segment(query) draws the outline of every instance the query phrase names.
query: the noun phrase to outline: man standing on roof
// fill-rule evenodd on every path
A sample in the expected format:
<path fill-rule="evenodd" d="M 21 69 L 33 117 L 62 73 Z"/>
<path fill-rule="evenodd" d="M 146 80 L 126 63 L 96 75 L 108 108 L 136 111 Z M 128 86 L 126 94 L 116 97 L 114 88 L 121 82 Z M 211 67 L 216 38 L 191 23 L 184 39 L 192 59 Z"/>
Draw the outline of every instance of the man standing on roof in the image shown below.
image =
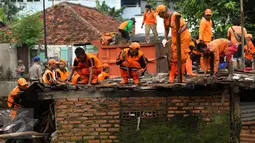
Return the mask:
<path fill-rule="evenodd" d="M 212 14 L 212 10 L 210 9 L 206 9 L 204 13 L 204 17 L 200 20 L 199 33 L 199 41 L 205 43 L 205 44 L 209 44 L 211 42 L 213 38 L 212 29 L 212 22 L 211 18 Z"/>
<path fill-rule="evenodd" d="M 58 82 L 65 83 L 66 82 L 69 75 L 69 72 L 66 68 L 66 61 L 64 60 L 60 60 L 59 63 L 59 67 L 56 71 L 55 74 L 56 72 L 56 79 Z"/>
<path fill-rule="evenodd" d="M 220 39 L 216 39 L 209 43 L 207 48 L 207 46 L 206 46 L 200 49 L 200 53 L 201 52 L 204 59 L 205 65 L 209 65 L 207 64 L 210 60 L 210 64 L 214 65 L 213 66 L 213 67 L 214 68 L 209 70 L 213 70 L 213 78 L 216 79 L 216 75 L 218 71 L 218 67 L 220 59 L 226 57 L 226 61 L 229 65 L 230 59 L 231 61 L 232 56 L 237 50 L 237 45 L 230 41 L 226 39 L 222 38 Z M 208 66 L 207 68 L 209 68 Z"/>
<path fill-rule="evenodd" d="M 109 76 L 110 66 L 106 63 L 105 62 L 102 66 L 102 71 L 100 75 L 98 76 L 98 80 L 99 82 L 104 81 L 104 80 L 109 78 Z"/>
<path fill-rule="evenodd" d="M 238 70 L 241 66 L 240 59 L 242 56 L 242 45 L 241 41 L 242 33 L 242 27 L 240 25 L 240 20 L 237 18 L 233 18 L 232 25 L 232 26 L 228 28 L 228 32 L 227 37 L 228 35 L 228 40 L 232 41 L 234 44 L 238 44 L 238 51 L 234 54 L 233 58 L 236 58 L 237 60 L 237 64 Z M 245 28 L 243 29 L 244 33 L 244 37 L 247 37 L 247 32 Z M 244 41 L 244 46 L 246 43 L 246 38 Z"/>
<path fill-rule="evenodd" d="M 29 72 L 30 82 L 31 84 L 35 82 L 38 82 L 43 83 L 42 80 L 42 68 L 40 64 L 40 58 L 37 56 L 36 56 L 33 58 L 34 64 L 30 67 Z"/>
<path fill-rule="evenodd" d="M 54 69 L 55 69 L 57 64 L 59 63 L 54 60 L 55 59 L 50 59 L 48 62 L 48 67 L 44 73 L 43 78 L 44 83 L 48 85 L 56 85 L 57 83 Z"/>
<path fill-rule="evenodd" d="M 179 13 L 166 9 L 168 8 L 164 5 L 158 5 L 156 9 L 156 14 L 157 14 L 162 18 L 164 19 L 165 37 L 166 40 L 168 40 L 168 36 L 170 28 L 171 28 L 172 34 L 172 42 L 171 49 L 172 53 L 170 61 L 170 65 L 169 82 L 174 82 L 176 70 L 177 70 L 177 51 L 176 40 L 177 32 L 180 33 L 181 37 L 181 49 L 182 71 L 182 75 L 184 75 L 184 73 L 186 65 L 186 61 L 188 56 L 189 51 L 189 46 L 191 39 L 191 37 L 188 27 L 183 18 L 180 19 L 180 27 L 181 27 L 178 32 L 176 29 L 176 22 L 175 24 L 176 15 L 180 15 Z M 181 77 L 183 77 L 182 81 L 184 81 L 184 76 Z"/>
<path fill-rule="evenodd" d="M 101 72 L 102 65 L 101 64 L 101 63 L 97 57 L 91 54 L 87 53 L 86 54 L 84 48 L 78 47 L 75 51 L 76 58 L 75 58 L 72 69 L 68 78 L 68 81 L 70 81 L 72 77 L 74 72 L 76 71 L 79 75 L 81 79 L 82 80 L 78 83 L 85 84 L 89 84 L 87 85 L 96 84 L 98 83 L 98 76 Z"/>
<path fill-rule="evenodd" d="M 119 32 L 121 33 L 122 38 L 126 39 L 128 42 L 130 39 L 129 33 L 132 33 L 132 26 L 136 23 L 135 18 L 131 18 L 130 20 L 126 21 L 124 21 L 124 22 L 120 24 L 119 28 Z"/>
<path fill-rule="evenodd" d="M 141 28 L 143 28 L 144 23 L 145 25 L 145 35 L 146 43 L 150 43 L 150 30 L 152 30 L 155 40 L 158 40 L 157 24 L 157 20 L 153 10 L 152 10 L 150 5 L 146 5 L 145 8 L 144 17 L 143 15 L 143 20 Z"/>
<path fill-rule="evenodd" d="M 116 65 L 120 65 L 120 70 L 122 78 L 121 84 L 127 84 L 128 82 L 129 77 L 132 77 L 133 79 L 134 84 L 138 84 L 140 83 L 139 78 L 143 74 L 146 69 L 146 64 L 143 52 L 141 51 L 140 50 L 140 44 L 136 42 L 133 42 L 130 46 L 130 48 L 123 49 L 119 55 L 116 61 Z"/>
<path fill-rule="evenodd" d="M 254 63 L 255 61 L 255 48 L 252 42 L 252 36 L 251 34 L 247 34 L 247 41 L 245 47 L 244 45 L 245 59 L 246 57 L 245 62 L 246 67 L 245 70 L 247 71 L 252 70 L 252 59 Z"/>
<path fill-rule="evenodd" d="M 19 109 L 20 107 L 18 103 L 19 101 L 18 102 L 19 98 L 17 97 L 19 93 L 20 92 L 25 91 L 29 87 L 27 82 L 24 78 L 20 78 L 17 80 L 18 86 L 15 87 L 11 92 L 8 97 L 8 102 L 7 100 L 8 107 L 14 108 L 14 110 L 11 110 L 10 114 L 12 117 L 12 121 L 15 117 L 17 112 L 18 107 Z"/>

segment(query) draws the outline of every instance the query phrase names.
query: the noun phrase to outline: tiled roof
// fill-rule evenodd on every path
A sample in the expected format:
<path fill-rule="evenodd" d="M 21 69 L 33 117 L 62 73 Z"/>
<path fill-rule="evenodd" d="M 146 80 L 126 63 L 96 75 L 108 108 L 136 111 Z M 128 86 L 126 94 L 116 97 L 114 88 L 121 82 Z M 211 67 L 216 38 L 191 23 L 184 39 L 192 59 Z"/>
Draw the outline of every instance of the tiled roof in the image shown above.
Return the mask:
<path fill-rule="evenodd" d="M 99 12 L 96 8 L 93 8 L 76 4 L 64 2 L 51 7 L 46 9 L 47 33 L 47 45 L 62 45 L 83 44 L 88 43 L 93 40 L 100 38 L 104 32 L 118 32 L 118 27 L 121 22 L 116 20 L 109 16 L 104 15 L 104 14 Z"/>

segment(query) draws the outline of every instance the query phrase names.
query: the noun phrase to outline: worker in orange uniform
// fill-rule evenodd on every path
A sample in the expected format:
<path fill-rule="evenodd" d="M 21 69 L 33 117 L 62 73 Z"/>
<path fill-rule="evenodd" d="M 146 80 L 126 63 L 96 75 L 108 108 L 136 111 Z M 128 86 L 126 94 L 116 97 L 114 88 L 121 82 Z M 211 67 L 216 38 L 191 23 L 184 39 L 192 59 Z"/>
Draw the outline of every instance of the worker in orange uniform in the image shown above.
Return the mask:
<path fill-rule="evenodd" d="M 110 66 L 108 64 L 104 63 L 102 66 L 102 71 L 100 75 L 98 77 L 98 81 L 100 82 L 104 81 L 104 80 L 109 78 L 109 76 Z"/>
<path fill-rule="evenodd" d="M 59 63 L 59 67 L 56 71 L 55 73 L 56 73 L 55 77 L 56 75 L 56 80 L 59 82 L 65 83 L 66 82 L 69 75 L 69 72 L 66 68 L 66 61 L 64 60 L 60 60 Z"/>
<path fill-rule="evenodd" d="M 19 85 L 15 87 L 11 92 L 8 97 L 8 102 L 7 100 L 8 107 L 14 108 L 14 110 L 11 110 L 10 114 L 12 117 L 12 121 L 15 117 L 17 112 L 16 110 L 21 107 L 19 105 L 18 103 L 17 103 L 19 99 L 18 96 L 17 98 L 19 92 L 22 92 L 29 88 L 27 81 L 23 78 L 19 78 L 17 82 L 18 84 Z"/>
<path fill-rule="evenodd" d="M 48 66 L 45 72 L 44 71 L 43 79 L 44 83 L 48 85 L 56 85 L 58 82 L 57 83 L 55 73 L 54 69 L 55 69 L 57 64 L 60 64 L 54 59 L 50 59 L 48 62 Z"/>
<path fill-rule="evenodd" d="M 158 5 L 156 9 L 156 14 L 157 14 L 162 18 L 164 19 L 165 37 L 166 40 L 168 40 L 168 36 L 170 28 L 171 26 L 172 36 L 172 40 L 171 49 L 172 53 L 170 61 L 170 67 L 169 80 L 171 83 L 174 82 L 175 77 L 175 73 L 177 69 L 177 51 L 176 40 L 177 32 L 180 33 L 181 41 L 181 50 L 182 70 L 182 75 L 184 75 L 184 73 L 186 65 L 186 61 L 188 57 L 188 53 L 190 52 L 189 48 L 190 40 L 191 42 L 191 37 L 188 27 L 183 18 L 180 19 L 180 28 L 178 32 L 176 29 L 176 22 L 175 24 L 176 15 L 179 15 L 179 13 L 172 11 L 167 9 L 165 5 Z M 183 77 L 182 81 L 184 82 L 184 76 L 181 77 Z"/>
<path fill-rule="evenodd" d="M 208 48 L 205 47 L 202 51 L 202 55 L 204 59 L 205 65 L 209 65 L 207 63 L 209 60 L 213 66 L 213 67 L 214 68 L 209 70 L 213 70 L 213 78 L 216 79 L 216 75 L 218 71 L 218 67 L 220 59 L 226 57 L 226 61 L 229 65 L 230 59 L 231 59 L 233 54 L 237 51 L 237 45 L 226 39 L 222 38 L 220 39 L 218 39 L 214 40 L 208 44 Z M 208 68 L 210 67 L 205 67 Z"/>
<path fill-rule="evenodd" d="M 139 77 L 143 75 L 143 74 L 146 69 L 146 64 L 143 52 L 141 51 L 140 50 L 140 44 L 136 42 L 133 42 L 130 46 L 130 48 L 123 49 L 119 55 L 116 61 L 116 65 L 120 65 L 120 70 L 122 78 L 121 84 L 127 84 L 128 82 L 129 77 L 131 78 L 132 76 L 134 84 L 139 84 L 140 82 Z"/>
<path fill-rule="evenodd" d="M 193 76 L 197 76 L 197 74 L 193 73 L 192 69 L 193 61 L 192 61 L 190 56 L 192 52 L 195 48 L 196 46 L 196 42 L 195 44 L 196 41 L 191 40 L 189 47 L 190 51 L 191 51 L 188 56 L 186 63 L 186 71 L 187 75 Z"/>
<path fill-rule="evenodd" d="M 136 23 L 135 18 L 131 18 L 130 20 L 124 21 L 124 22 L 120 24 L 119 28 L 119 32 L 121 33 L 122 38 L 126 39 L 128 42 L 130 39 L 130 38 L 129 34 L 132 33 L 132 26 Z"/>
<path fill-rule="evenodd" d="M 241 66 L 240 59 L 242 56 L 242 46 L 241 42 L 242 28 L 240 25 L 240 20 L 237 18 L 233 18 L 232 22 L 232 26 L 228 28 L 228 33 L 227 35 L 229 40 L 233 42 L 234 43 L 238 44 L 238 51 L 234 54 L 233 59 L 234 57 L 237 61 L 237 66 L 239 70 Z M 244 37 L 247 37 L 247 32 L 245 28 L 243 28 L 244 33 Z M 246 40 L 244 40 L 244 45 L 246 44 Z"/>
<path fill-rule="evenodd" d="M 157 20 L 153 10 L 152 10 L 150 5 L 146 5 L 145 8 L 144 17 L 143 15 L 143 20 L 141 28 L 143 28 L 144 23 L 145 25 L 145 35 L 146 43 L 150 43 L 150 30 L 152 30 L 155 40 L 158 40 L 157 24 Z"/>
<path fill-rule="evenodd" d="M 248 71 L 252 70 L 252 59 L 254 63 L 255 61 L 255 48 L 252 42 L 252 36 L 251 34 L 247 34 L 247 42 L 245 46 L 244 45 L 245 59 L 246 57 L 245 62 L 246 67 L 245 70 Z"/>
<path fill-rule="evenodd" d="M 213 39 L 212 28 L 212 22 L 211 18 L 212 14 L 212 10 L 210 9 L 206 9 L 204 13 L 204 17 L 200 20 L 199 35 L 199 41 L 205 43 L 205 44 L 209 44 L 212 40 Z"/>
<path fill-rule="evenodd" d="M 74 72 L 73 77 L 71 80 L 72 84 L 75 85 L 79 83 L 80 83 L 81 79 L 80 75 L 76 72 Z"/>
<path fill-rule="evenodd" d="M 75 58 L 72 69 L 68 78 L 68 81 L 70 81 L 72 77 L 74 72 L 76 71 L 79 75 L 81 78 L 80 84 L 86 84 L 90 85 L 93 84 L 97 84 L 98 80 L 98 76 L 101 72 L 102 65 L 98 58 L 92 54 L 87 53 L 86 54 L 84 49 L 80 47 L 78 47 L 75 51 L 76 58 Z"/>

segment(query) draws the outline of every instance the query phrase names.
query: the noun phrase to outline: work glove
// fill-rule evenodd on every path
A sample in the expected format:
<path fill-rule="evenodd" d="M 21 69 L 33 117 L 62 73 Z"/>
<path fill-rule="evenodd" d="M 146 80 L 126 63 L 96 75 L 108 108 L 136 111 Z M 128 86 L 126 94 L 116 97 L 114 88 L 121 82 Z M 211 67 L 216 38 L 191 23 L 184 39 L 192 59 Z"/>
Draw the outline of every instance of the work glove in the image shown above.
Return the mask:
<path fill-rule="evenodd" d="M 142 76 L 143 70 L 141 69 L 137 71 L 137 76 L 140 77 Z"/>
<path fill-rule="evenodd" d="M 143 23 L 141 26 L 141 29 L 143 29 Z"/>

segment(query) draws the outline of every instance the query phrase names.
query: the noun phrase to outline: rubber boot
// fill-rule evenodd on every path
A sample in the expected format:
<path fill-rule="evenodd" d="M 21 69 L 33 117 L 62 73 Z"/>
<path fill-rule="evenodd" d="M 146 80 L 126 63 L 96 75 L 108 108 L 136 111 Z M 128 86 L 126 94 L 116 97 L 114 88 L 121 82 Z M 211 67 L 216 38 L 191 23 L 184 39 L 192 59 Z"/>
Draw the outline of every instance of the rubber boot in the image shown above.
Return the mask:
<path fill-rule="evenodd" d="M 228 75 L 227 80 L 231 80 L 229 81 L 233 80 L 233 71 L 234 73 L 233 67 L 233 63 L 231 59 L 228 64 Z"/>
<path fill-rule="evenodd" d="M 127 84 L 128 82 L 128 76 L 129 78 L 128 73 L 126 70 L 120 69 L 120 71 L 122 78 L 122 82 L 121 80 L 120 84 Z"/>
<path fill-rule="evenodd" d="M 187 75 L 193 76 L 197 76 L 197 74 L 194 74 L 192 70 L 192 61 L 189 57 L 186 62 L 186 69 Z"/>
<path fill-rule="evenodd" d="M 186 67 L 186 63 L 182 63 L 182 82 L 184 82 L 184 75 Z"/>
<path fill-rule="evenodd" d="M 137 71 L 131 71 L 131 76 L 132 74 L 134 84 L 139 84 L 140 83 L 139 78 L 137 75 Z"/>
<path fill-rule="evenodd" d="M 177 70 L 177 63 L 170 63 L 170 67 L 169 76 L 169 82 L 172 83 L 174 82 L 176 70 Z"/>

